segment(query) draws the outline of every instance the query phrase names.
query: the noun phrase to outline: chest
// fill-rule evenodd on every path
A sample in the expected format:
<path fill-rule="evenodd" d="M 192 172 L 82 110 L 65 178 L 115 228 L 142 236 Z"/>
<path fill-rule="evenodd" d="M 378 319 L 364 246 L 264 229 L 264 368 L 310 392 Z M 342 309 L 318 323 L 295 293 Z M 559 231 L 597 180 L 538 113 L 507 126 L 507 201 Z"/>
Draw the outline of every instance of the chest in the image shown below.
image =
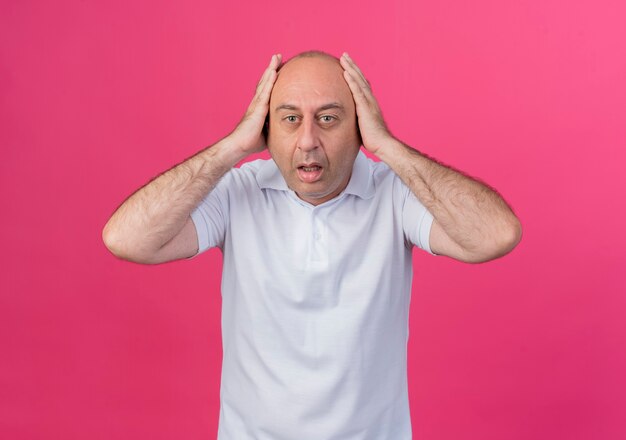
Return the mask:
<path fill-rule="evenodd" d="M 358 301 L 366 290 L 391 283 L 399 270 L 404 270 L 411 253 L 404 244 L 400 215 L 393 208 L 390 201 L 366 200 L 353 196 L 346 196 L 338 200 L 314 207 L 289 199 L 287 193 L 279 193 L 284 199 L 260 199 L 231 214 L 224 250 L 225 264 L 236 272 L 238 279 L 254 280 L 265 291 L 288 292 L 294 301 L 308 301 L 326 307 L 338 301 Z M 343 297 L 338 297 L 339 291 Z"/>

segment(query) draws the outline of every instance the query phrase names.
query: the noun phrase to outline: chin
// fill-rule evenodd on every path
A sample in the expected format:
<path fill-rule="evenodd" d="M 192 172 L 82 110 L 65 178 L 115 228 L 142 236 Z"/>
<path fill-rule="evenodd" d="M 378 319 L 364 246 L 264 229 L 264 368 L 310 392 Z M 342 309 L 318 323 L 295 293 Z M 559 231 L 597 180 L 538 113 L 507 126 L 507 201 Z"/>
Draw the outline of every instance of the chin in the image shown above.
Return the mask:
<path fill-rule="evenodd" d="M 309 188 L 305 188 L 299 187 L 303 190 L 294 190 L 300 198 L 304 198 L 317 201 L 320 203 L 324 201 L 327 201 L 339 195 L 340 192 L 335 189 L 324 188 L 317 191 L 312 190 L 309 185 Z"/>
<path fill-rule="evenodd" d="M 315 188 L 315 184 L 300 184 L 295 186 L 294 191 L 301 195 L 305 197 L 312 198 L 322 198 L 327 196 L 333 192 L 325 188 L 321 188 L 318 186 L 319 189 Z"/>

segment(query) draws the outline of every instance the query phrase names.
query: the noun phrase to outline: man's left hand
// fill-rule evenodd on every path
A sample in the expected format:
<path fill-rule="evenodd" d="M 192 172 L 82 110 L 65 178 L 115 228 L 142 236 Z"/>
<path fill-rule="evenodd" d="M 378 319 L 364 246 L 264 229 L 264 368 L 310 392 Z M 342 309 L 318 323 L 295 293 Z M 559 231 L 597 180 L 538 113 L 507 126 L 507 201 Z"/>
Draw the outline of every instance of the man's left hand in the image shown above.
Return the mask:
<path fill-rule="evenodd" d="M 389 141 L 394 139 L 387 127 L 377 102 L 372 93 L 370 85 L 361 71 L 347 53 L 344 53 L 340 59 L 340 63 L 344 69 L 343 73 L 352 93 L 356 108 L 356 112 L 363 145 L 370 152 L 377 154 L 378 150 Z"/>

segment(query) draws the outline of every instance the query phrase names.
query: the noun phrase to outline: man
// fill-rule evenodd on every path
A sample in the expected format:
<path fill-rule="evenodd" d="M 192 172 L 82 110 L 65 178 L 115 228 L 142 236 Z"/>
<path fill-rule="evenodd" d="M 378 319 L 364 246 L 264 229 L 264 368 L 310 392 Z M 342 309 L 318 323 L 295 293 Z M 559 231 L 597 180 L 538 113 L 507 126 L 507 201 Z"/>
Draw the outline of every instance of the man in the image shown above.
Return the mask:
<path fill-rule="evenodd" d="M 213 246 L 221 248 L 224 258 L 222 282 L 223 365 L 218 440 L 268 439 L 301 440 L 324 439 L 399 440 L 412 438 L 406 378 L 406 352 L 413 244 L 434 255 L 443 255 L 472 264 L 499 258 L 512 250 L 521 238 L 521 224 L 502 198 L 492 189 L 430 159 L 391 136 L 366 78 L 345 52 L 340 59 L 316 50 L 298 55 L 282 65 L 280 55 L 273 56 L 239 125 L 226 137 L 158 177 L 129 197 L 112 216 L 102 232 L 106 245 L 117 257 L 149 265 L 193 257 Z M 273 160 L 256 160 L 233 169 L 240 160 L 267 147 Z M 382 160 L 375 163 L 359 151 L 361 145 Z"/>

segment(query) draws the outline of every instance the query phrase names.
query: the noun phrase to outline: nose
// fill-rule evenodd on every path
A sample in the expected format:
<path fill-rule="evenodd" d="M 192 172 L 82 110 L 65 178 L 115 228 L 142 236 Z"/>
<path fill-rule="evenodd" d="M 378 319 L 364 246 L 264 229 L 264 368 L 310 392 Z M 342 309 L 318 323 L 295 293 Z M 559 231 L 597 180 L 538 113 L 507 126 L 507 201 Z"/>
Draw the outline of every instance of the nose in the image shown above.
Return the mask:
<path fill-rule="evenodd" d="M 299 128 L 298 136 L 297 141 L 297 148 L 304 152 L 308 152 L 313 150 L 319 147 L 320 145 L 318 133 L 318 130 L 315 123 L 310 119 L 304 119 Z"/>

